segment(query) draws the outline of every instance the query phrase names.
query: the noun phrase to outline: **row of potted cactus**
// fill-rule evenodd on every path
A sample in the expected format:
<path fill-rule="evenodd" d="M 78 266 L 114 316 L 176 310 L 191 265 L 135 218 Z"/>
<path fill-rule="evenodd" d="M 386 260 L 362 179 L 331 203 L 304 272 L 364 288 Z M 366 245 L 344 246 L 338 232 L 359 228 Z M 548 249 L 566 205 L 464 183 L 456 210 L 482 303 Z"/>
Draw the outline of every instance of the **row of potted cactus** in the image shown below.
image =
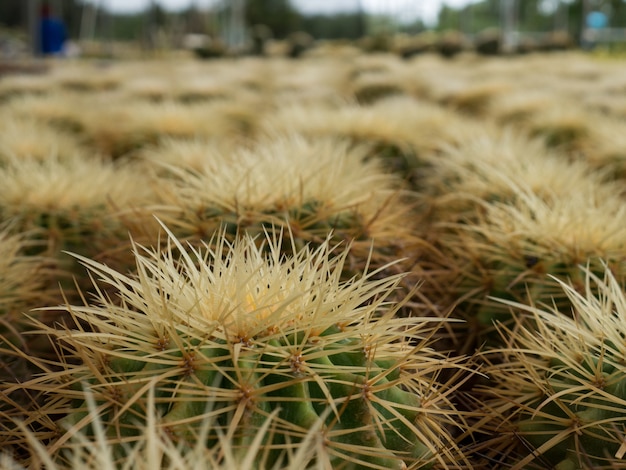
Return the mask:
<path fill-rule="evenodd" d="M 493 59 L 476 63 L 505 85 L 468 97 L 476 85 L 465 68 L 455 88 L 435 81 L 428 73 L 453 67 L 427 57 L 401 64 L 393 57 L 327 56 L 289 63 L 276 59 L 225 61 L 210 65 L 177 64 L 190 77 L 214 72 L 193 95 L 163 87 L 158 94 L 139 95 L 127 84 L 172 79 L 172 69 L 146 76 L 163 64 L 122 64 L 94 75 L 88 64 L 65 64 L 84 75 L 86 85 L 69 90 L 62 67 L 46 76 L 47 88 L 31 77 L 0 82 L 0 113 L 9 125 L 0 132 L 0 331 L 1 335 L 0 466 L 35 468 L 142 468 L 310 468 L 621 468 L 626 451 L 624 423 L 624 238 L 619 139 L 599 146 L 601 132 L 584 122 L 574 133 L 569 121 L 540 126 L 546 113 L 537 107 L 505 120 L 501 104 L 516 93 L 510 70 L 519 64 Z M 571 81 L 580 87 L 592 69 L 588 59 L 567 55 L 558 66 L 533 58 L 553 80 L 538 92 L 550 93 L 563 64 L 583 71 Z M 622 118 L 615 106 L 601 117 L 617 129 Z M 365 76 L 394 83 L 364 92 Z M 278 72 L 304 77 L 315 69 L 318 81 L 294 81 Z M 600 96 L 577 112 L 596 116 Z M 598 64 L 618 77 L 613 64 Z M 54 93 L 67 93 L 61 107 Z M 223 90 L 201 96 L 198 90 Z"/>

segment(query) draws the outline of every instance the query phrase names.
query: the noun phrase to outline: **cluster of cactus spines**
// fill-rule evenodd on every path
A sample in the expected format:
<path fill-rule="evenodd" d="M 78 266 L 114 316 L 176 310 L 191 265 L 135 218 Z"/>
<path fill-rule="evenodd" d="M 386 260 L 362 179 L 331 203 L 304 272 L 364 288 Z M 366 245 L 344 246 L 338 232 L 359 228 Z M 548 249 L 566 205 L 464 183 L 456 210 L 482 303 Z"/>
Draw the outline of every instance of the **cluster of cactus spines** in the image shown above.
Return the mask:
<path fill-rule="evenodd" d="M 458 276 L 447 285 L 458 303 L 457 314 L 462 315 L 493 340 L 499 340 L 497 335 L 491 335 L 494 320 L 504 321 L 512 318 L 508 308 L 489 298 L 494 297 L 524 302 L 554 302 L 561 308 L 566 308 L 570 302 L 551 275 L 561 280 L 570 280 L 580 286 L 582 282 L 578 264 L 589 262 L 591 268 L 599 272 L 602 260 L 610 264 L 619 280 L 624 279 L 623 257 L 626 232 L 619 222 L 619 215 L 625 210 L 618 186 L 582 163 L 573 165 L 570 172 L 561 165 L 564 174 L 579 182 L 576 192 L 568 191 L 566 185 L 551 187 L 549 175 L 542 186 L 539 176 L 531 183 L 531 174 L 518 171 L 521 181 L 514 180 L 513 171 L 517 164 L 501 163 L 490 171 L 482 162 L 467 163 L 474 173 L 479 173 L 473 186 L 474 194 L 468 193 L 459 197 L 458 213 L 439 214 L 437 246 L 445 253 L 444 260 L 455 260 L 459 268 L 448 272 Z M 486 192 L 485 181 L 502 181 L 500 192 Z M 548 162 L 548 168 L 559 168 L 558 162 Z M 441 201 L 450 201 L 450 197 L 442 194 Z M 598 211 L 599 204 L 608 210 Z M 590 173 L 585 176 L 583 172 L 586 167 Z M 478 339 L 478 345 L 484 341 L 484 337 Z"/>
<path fill-rule="evenodd" d="M 590 137 L 591 129 L 589 125 L 589 112 L 572 103 L 568 106 L 552 107 L 544 110 L 529 120 L 529 131 L 531 135 L 539 136 L 545 141 L 548 146 L 556 148 L 563 148 L 571 152 L 580 151 L 585 141 Z"/>
<path fill-rule="evenodd" d="M 23 312 L 33 308 L 47 305 L 54 297 L 53 292 L 57 289 L 52 289 L 49 284 L 49 279 L 51 275 L 52 263 L 47 258 L 27 254 L 31 244 L 24 233 L 14 234 L 10 224 L 3 224 L 0 228 L 0 351 L 0 381 L 11 381 L 22 380 L 30 376 L 28 362 L 18 354 L 13 354 L 13 348 L 17 348 L 31 355 L 38 355 L 43 352 L 37 348 L 42 345 L 30 338 L 25 338 L 24 333 L 29 327 Z"/>
<path fill-rule="evenodd" d="M 436 463 L 457 468 L 464 460 L 449 428 L 462 426 L 464 419 L 452 404 L 452 395 L 463 372 L 460 358 L 448 359 L 427 346 L 441 319 L 401 318 L 394 315 L 399 307 L 387 300 L 402 278 L 401 274 L 376 280 L 378 269 L 343 282 L 342 271 L 349 249 L 333 254 L 329 238 L 316 249 L 306 247 L 286 257 L 279 236 L 268 236 L 263 247 L 248 234 L 230 244 L 222 232 L 204 250 L 185 247 L 170 234 L 165 248 L 151 251 L 136 245 L 137 275 L 127 276 L 86 258 L 79 258 L 109 293 L 99 291 L 95 304 L 66 307 L 76 321 L 75 328 L 46 329 L 63 353 L 57 371 L 5 389 L 7 395 L 21 389 L 46 396 L 47 404 L 31 413 L 25 421 L 47 438 L 66 427 L 71 430 L 49 444 L 52 454 L 62 449 L 73 432 L 93 433 L 92 417 L 85 401 L 85 392 L 92 393 L 100 422 L 118 457 L 124 454 L 124 444 L 142 439 L 140 429 L 146 423 L 148 389 L 154 388 L 154 404 L 159 417 L 157 425 L 178 442 L 193 445 L 194 435 L 206 418 L 213 422 L 204 443 L 210 448 L 220 444 L 220 435 L 226 436 L 236 451 L 245 451 L 267 418 L 276 412 L 276 420 L 263 446 L 273 464 L 280 465 L 280 456 L 297 447 L 321 416 L 325 416 L 321 434 L 330 463 L 351 468 L 428 468 Z M 24 438 L 6 431 L 0 438 L 7 446 Z M 50 416 L 65 414 L 59 429 L 50 429 Z M 439 383 L 439 377 L 451 371 L 453 383 Z M 119 298 L 111 297 L 111 286 Z"/>
<path fill-rule="evenodd" d="M 27 233 L 15 233 L 10 223 L 5 223 L 0 226 L 0 311 L 1 315 L 16 313 L 28 306 L 40 306 L 37 302 L 45 302 L 45 284 L 47 260 L 41 257 L 26 255 L 32 244 L 27 237 Z M 0 321 L 6 320 L 4 316 Z"/>
<path fill-rule="evenodd" d="M 139 210 L 152 195 L 150 187 L 147 183 L 140 183 L 141 174 L 130 165 L 113 163 L 93 158 L 82 158 L 76 156 L 67 159 L 51 158 L 41 162 L 33 159 L 13 160 L 0 171 L 0 184 L 3 189 L 0 199 L 0 217 L 4 220 L 11 220 L 13 229 L 31 235 L 33 239 L 40 241 L 40 253 L 58 259 L 60 264 L 66 266 L 71 265 L 71 258 L 61 252 L 67 250 L 94 257 L 128 239 L 122 216 L 125 211 Z"/>
<path fill-rule="evenodd" d="M 269 133 L 284 132 L 297 132 L 313 138 L 332 137 L 347 139 L 356 144 L 365 144 L 371 147 L 371 156 L 384 162 L 386 166 L 410 180 L 418 175 L 414 174 L 425 164 L 425 156 L 440 147 L 443 142 L 454 142 L 472 134 L 476 129 L 468 129 L 471 123 L 453 112 L 438 105 L 403 96 L 385 98 L 370 106 L 361 106 L 352 104 L 339 107 L 325 103 L 298 103 L 286 105 L 271 113 L 263 123 L 262 129 Z"/>
<path fill-rule="evenodd" d="M 154 103 L 134 98 L 107 95 L 94 97 L 95 103 L 88 101 L 85 95 L 62 93 L 58 95 L 28 96 L 11 100 L 6 105 L 7 114 L 17 119 L 39 122 L 46 128 L 50 127 L 61 130 L 63 134 L 59 136 L 59 143 L 87 148 L 114 159 L 125 157 L 130 153 L 149 145 L 154 144 L 164 137 L 181 138 L 207 138 L 227 136 L 231 139 L 249 138 L 255 134 L 257 126 L 256 116 L 251 110 L 260 106 L 260 98 L 255 96 L 237 101 L 223 101 L 192 103 L 182 103 L 172 100 Z M 83 145 L 72 142 L 73 138 Z"/>
<path fill-rule="evenodd" d="M 76 135 L 81 135 L 85 129 L 83 111 L 89 108 L 86 98 L 66 93 L 53 93 L 40 96 L 28 95 L 11 99 L 6 104 L 6 111 L 18 118 L 33 119 L 50 126 L 61 131 Z"/>
<path fill-rule="evenodd" d="M 16 74 L 12 75 L 5 75 L 0 83 L 0 102 L 4 102 L 19 97 L 27 95 L 44 95 L 50 91 L 50 83 L 47 79 L 43 79 L 42 75 L 34 74 L 30 75 L 24 74 Z M 45 70 L 44 66 L 41 71 Z"/>
<path fill-rule="evenodd" d="M 157 143 L 162 137 L 184 138 L 228 136 L 233 139 L 252 136 L 256 128 L 255 116 L 251 110 L 259 104 L 254 102 L 244 104 L 238 103 L 223 102 L 186 104 L 170 101 L 153 103 L 137 100 L 131 100 L 115 106 L 106 106 L 99 112 L 87 113 L 83 120 L 85 137 L 102 152 L 115 158 L 119 158 L 145 146 Z"/>
<path fill-rule="evenodd" d="M 521 194 L 517 204 L 493 204 L 487 214 L 488 222 L 481 231 L 495 246 L 502 247 L 509 241 L 511 258 L 524 261 L 527 275 L 533 271 L 542 274 L 551 274 L 561 279 L 580 279 L 578 264 L 589 262 L 593 270 L 602 270 L 598 260 L 604 260 L 613 268 L 618 279 L 622 280 L 624 275 L 622 263 L 626 232 L 616 219 L 626 210 L 620 196 L 602 197 L 586 190 L 567 197 L 558 197 L 550 202 L 533 194 Z M 548 277 L 544 276 L 545 282 L 533 288 L 533 301 L 547 301 L 555 296 L 569 303 L 565 297 Z M 599 214 L 597 209 L 600 203 L 606 210 Z"/>
<path fill-rule="evenodd" d="M 211 419 L 204 420 L 196 436 L 196 443 L 192 446 L 182 447 L 164 430 L 156 426 L 158 418 L 154 404 L 154 389 L 148 390 L 146 422 L 139 432 L 144 438 L 125 447 L 125 458 L 122 464 L 115 455 L 106 434 L 106 428 L 100 421 L 93 396 L 87 391 L 85 398 L 88 408 L 93 415 L 92 427 L 93 437 L 78 431 L 69 437 L 68 446 L 61 459 L 55 459 L 46 447 L 24 423 L 18 422 L 14 427 L 23 433 L 30 458 L 27 465 L 30 470 L 66 470 L 82 468 L 90 470 L 152 470 L 156 469 L 169 470 L 207 469 L 214 470 L 248 470 L 254 468 L 272 468 L 268 463 L 268 454 L 264 450 L 263 441 L 271 436 L 277 419 L 277 412 L 270 414 L 257 431 L 255 438 L 245 450 L 234 449 L 224 433 L 218 436 L 219 446 L 209 449 L 204 444 L 212 423 Z M 326 469 L 332 468 L 319 434 L 323 421 L 323 415 L 317 424 L 312 427 L 296 449 L 284 452 L 289 464 L 281 468 L 285 470 Z M 0 469 L 25 470 L 23 463 L 2 449 L 0 453 Z"/>
<path fill-rule="evenodd" d="M 168 166 L 182 167 L 199 172 L 212 160 L 237 151 L 240 145 L 228 138 L 215 137 L 210 139 L 195 138 L 191 139 L 161 138 L 157 145 L 147 146 L 137 153 L 137 158 L 154 171 L 160 176 L 169 177 Z"/>
<path fill-rule="evenodd" d="M 296 134 L 258 141 L 253 148 L 242 147 L 230 153 L 206 152 L 206 160 L 199 171 L 188 166 L 167 164 L 155 166 L 165 176 L 158 176 L 163 183 L 159 193 L 161 205 L 154 210 L 179 238 L 201 238 L 211 234 L 222 224 L 231 237 L 242 231 L 260 234 L 275 227 L 288 228 L 283 233 L 292 237 L 301 246 L 307 243 L 321 243 L 331 231 L 336 241 L 353 240 L 354 270 L 361 270 L 374 242 L 376 248 L 372 254 L 372 262 L 379 266 L 411 253 L 412 235 L 411 205 L 397 176 L 384 171 L 379 161 L 366 159 L 367 149 L 353 146 L 345 140 L 328 138 L 312 140 Z"/>
<path fill-rule="evenodd" d="M 456 144 L 443 146 L 442 151 L 428 159 L 428 170 L 423 178 L 424 184 L 433 199 L 438 222 L 455 221 L 461 220 L 465 222 L 483 212 L 482 204 L 491 202 L 514 203 L 521 193 L 531 193 L 547 201 L 561 197 L 567 197 L 574 192 L 587 191 L 599 197 L 615 197 L 617 186 L 606 184 L 608 177 L 607 171 L 595 170 L 585 161 L 569 161 L 564 154 L 548 149 L 540 139 L 531 139 L 522 132 L 505 129 L 487 128 Z"/>
<path fill-rule="evenodd" d="M 30 118 L 19 118 L 8 114 L 0 117 L 3 122 L 3 128 L 0 132 L 0 163 L 2 164 L 13 159 L 21 159 L 32 158 L 38 160 L 44 160 L 50 158 L 68 158 L 83 154 L 84 148 L 75 136 L 67 132 L 63 132 L 37 120 Z"/>
<path fill-rule="evenodd" d="M 359 75 L 355 80 L 353 91 L 354 96 L 357 102 L 363 105 L 370 105 L 382 99 L 390 97 L 404 94 L 401 84 L 395 83 L 391 77 L 385 75 L 379 76 L 375 73 Z"/>
<path fill-rule="evenodd" d="M 487 413 L 478 427 L 491 434 L 491 438 L 481 444 L 483 455 L 494 460 L 511 464 L 511 468 L 606 469 L 623 467 L 625 451 L 624 428 L 626 421 L 626 368 L 624 364 L 626 326 L 626 293 L 607 266 L 600 277 L 587 267 L 582 269 L 585 285 L 580 289 L 564 282 L 558 282 L 573 306 L 573 311 L 507 302 L 518 314 L 516 323 L 510 328 L 501 324 L 498 328 L 506 346 L 484 353 L 488 364 L 484 371 L 490 379 L 475 390 Z"/>

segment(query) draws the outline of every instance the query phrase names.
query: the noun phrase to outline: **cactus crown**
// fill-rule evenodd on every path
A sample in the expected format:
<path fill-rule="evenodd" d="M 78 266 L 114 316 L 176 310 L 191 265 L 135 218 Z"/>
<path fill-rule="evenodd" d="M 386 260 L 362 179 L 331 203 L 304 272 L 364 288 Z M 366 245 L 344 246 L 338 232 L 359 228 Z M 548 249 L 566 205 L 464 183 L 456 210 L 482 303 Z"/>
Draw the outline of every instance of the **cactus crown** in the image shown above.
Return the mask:
<path fill-rule="evenodd" d="M 85 401 L 85 384 L 93 395 L 108 437 L 116 445 L 140 440 L 140 424 L 146 421 L 148 390 L 154 389 L 158 426 L 179 442 L 193 444 L 203 421 L 213 420 L 206 445 L 217 446 L 222 435 L 243 453 L 272 412 L 278 416 L 272 432 L 263 442 L 271 465 L 279 464 L 324 416 L 324 425 L 320 431 L 329 465 L 341 464 L 356 468 L 401 468 L 406 464 L 426 466 L 437 460 L 446 464 L 461 458 L 446 426 L 461 423 L 448 398 L 456 387 L 439 385 L 438 376 L 445 369 L 460 367 L 426 347 L 439 319 L 395 318 L 398 307 L 387 300 L 402 278 L 402 274 L 376 280 L 385 267 L 342 281 L 342 267 L 350 248 L 334 254 L 329 238 L 316 249 L 306 247 L 284 256 L 280 233 L 260 241 L 247 234 L 229 243 L 224 231 L 202 249 L 184 247 L 171 233 L 163 248 L 151 250 L 136 245 L 137 275 L 127 276 L 87 258 L 79 258 L 100 281 L 95 304 L 68 307 L 79 328 L 48 331 L 66 348 L 68 359 L 61 364 L 62 372 L 34 379 L 25 386 L 45 393 L 49 396 L 44 415 L 66 414 L 65 423 L 72 429 L 53 444 L 52 451 L 63 448 L 74 431 L 90 432 L 91 415 Z"/>

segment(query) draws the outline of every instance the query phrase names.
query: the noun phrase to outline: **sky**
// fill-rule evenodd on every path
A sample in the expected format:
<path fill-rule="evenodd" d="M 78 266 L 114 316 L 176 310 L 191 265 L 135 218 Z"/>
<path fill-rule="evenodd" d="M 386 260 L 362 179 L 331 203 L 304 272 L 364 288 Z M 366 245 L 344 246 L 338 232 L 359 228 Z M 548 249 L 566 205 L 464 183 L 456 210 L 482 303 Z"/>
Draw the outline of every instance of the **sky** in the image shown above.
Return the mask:
<path fill-rule="evenodd" d="M 443 4 L 457 7 L 466 5 L 476 0 L 291 0 L 293 4 L 305 13 L 329 13 L 354 10 L 360 1 L 364 9 L 371 13 L 387 13 L 394 14 L 397 18 L 409 20 L 418 17 L 431 25 L 436 19 L 439 10 Z M 91 0 L 91 2 L 104 6 L 111 10 L 119 12 L 135 12 L 144 9 L 150 0 Z M 172 10 L 178 10 L 189 6 L 194 0 L 158 0 L 159 5 Z M 195 0 L 198 6 L 203 7 L 216 3 L 216 0 Z"/>

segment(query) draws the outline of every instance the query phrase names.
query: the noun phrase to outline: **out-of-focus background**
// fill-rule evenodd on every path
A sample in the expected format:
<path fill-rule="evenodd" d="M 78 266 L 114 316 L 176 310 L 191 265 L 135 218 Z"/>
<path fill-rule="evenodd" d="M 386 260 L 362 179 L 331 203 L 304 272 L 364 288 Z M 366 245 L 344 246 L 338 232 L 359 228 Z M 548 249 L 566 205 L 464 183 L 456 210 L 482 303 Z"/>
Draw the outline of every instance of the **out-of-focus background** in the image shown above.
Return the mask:
<path fill-rule="evenodd" d="M 49 0 L 1 0 L 0 5 L 0 57 L 7 59 L 42 53 L 39 25 L 43 15 L 62 21 L 67 37 L 63 54 L 69 56 L 91 56 L 122 57 L 126 55 L 188 50 L 201 57 L 273 52 L 281 41 L 354 41 L 361 47 L 371 50 L 393 49 L 405 56 L 441 46 L 441 42 L 462 43 L 464 48 L 472 47 L 493 53 L 525 52 L 535 49 L 559 49 L 575 47 L 620 49 L 626 40 L 626 2 L 622 0 Z"/>

